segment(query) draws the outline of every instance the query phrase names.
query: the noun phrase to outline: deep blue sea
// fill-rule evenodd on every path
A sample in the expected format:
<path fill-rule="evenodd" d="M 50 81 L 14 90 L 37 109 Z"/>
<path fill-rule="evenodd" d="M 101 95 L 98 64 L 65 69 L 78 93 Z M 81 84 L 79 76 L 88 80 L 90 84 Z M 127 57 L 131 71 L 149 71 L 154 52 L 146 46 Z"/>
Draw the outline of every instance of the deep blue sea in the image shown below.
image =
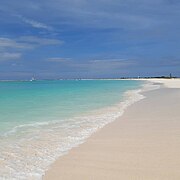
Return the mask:
<path fill-rule="evenodd" d="M 105 125 L 111 122 L 121 115 L 126 107 L 138 100 L 137 93 L 138 89 L 142 88 L 144 81 L 122 80 L 65 80 L 47 81 L 24 81 L 0 82 L 0 179 L 40 179 L 50 164 L 55 161 L 56 158 L 66 153 L 72 148 L 82 143 L 94 132 Z"/>

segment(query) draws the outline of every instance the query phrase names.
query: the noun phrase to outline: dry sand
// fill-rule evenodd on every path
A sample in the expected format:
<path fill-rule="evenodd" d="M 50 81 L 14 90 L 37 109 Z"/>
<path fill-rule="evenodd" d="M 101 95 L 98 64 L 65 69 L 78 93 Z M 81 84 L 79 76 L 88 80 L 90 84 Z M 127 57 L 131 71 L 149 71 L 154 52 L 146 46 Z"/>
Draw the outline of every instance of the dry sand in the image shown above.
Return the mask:
<path fill-rule="evenodd" d="M 72 150 L 66 155 L 59 158 L 50 168 L 46 173 L 44 179 L 49 180 L 128 180 L 180 180 L 180 89 L 174 87 L 179 87 L 180 87 L 180 79 L 169 83 L 169 80 L 159 80 L 164 83 L 166 87 L 172 87 L 174 88 L 163 88 L 145 93 L 146 98 L 130 106 L 120 118 L 100 130 L 88 139 L 87 142 Z"/>
<path fill-rule="evenodd" d="M 148 81 L 155 82 L 156 83 L 160 83 L 164 84 L 165 87 L 172 88 L 180 88 L 180 78 L 176 78 L 178 79 L 147 79 L 149 80 L 145 79 Z"/>

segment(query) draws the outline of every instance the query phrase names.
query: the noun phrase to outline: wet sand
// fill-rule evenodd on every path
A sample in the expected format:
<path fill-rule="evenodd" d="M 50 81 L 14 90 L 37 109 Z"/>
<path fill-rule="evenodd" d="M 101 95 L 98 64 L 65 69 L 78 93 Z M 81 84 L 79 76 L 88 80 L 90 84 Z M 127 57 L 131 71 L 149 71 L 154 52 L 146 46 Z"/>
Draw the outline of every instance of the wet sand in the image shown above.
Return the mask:
<path fill-rule="evenodd" d="M 180 178 L 180 88 L 180 80 L 174 83 L 171 80 L 171 84 L 165 82 L 165 87 L 144 93 L 147 98 L 135 103 L 129 107 L 122 116 L 112 123 L 107 125 L 92 136 L 83 144 L 76 148 L 73 148 L 68 154 L 61 157 L 54 163 L 46 173 L 43 179 L 50 180 L 112 180 L 179 180 Z"/>

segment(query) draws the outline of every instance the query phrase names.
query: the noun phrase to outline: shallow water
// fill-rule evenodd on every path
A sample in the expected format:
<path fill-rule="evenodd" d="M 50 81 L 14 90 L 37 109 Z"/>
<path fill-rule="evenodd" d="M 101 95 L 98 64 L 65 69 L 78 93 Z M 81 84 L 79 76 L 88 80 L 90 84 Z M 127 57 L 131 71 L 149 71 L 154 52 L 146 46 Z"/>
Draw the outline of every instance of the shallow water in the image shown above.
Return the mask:
<path fill-rule="evenodd" d="M 142 95 L 138 94 L 139 90 L 142 86 L 143 82 L 126 80 L 121 81 L 117 80 L 83 80 L 79 81 L 71 80 L 63 81 L 44 81 L 22 82 L 0 82 L 0 178 L 13 179 L 40 179 L 50 164 L 58 157 L 66 153 L 69 149 L 82 143 L 95 131 L 120 116 L 123 112 L 125 108 L 134 102 L 142 98 Z"/>

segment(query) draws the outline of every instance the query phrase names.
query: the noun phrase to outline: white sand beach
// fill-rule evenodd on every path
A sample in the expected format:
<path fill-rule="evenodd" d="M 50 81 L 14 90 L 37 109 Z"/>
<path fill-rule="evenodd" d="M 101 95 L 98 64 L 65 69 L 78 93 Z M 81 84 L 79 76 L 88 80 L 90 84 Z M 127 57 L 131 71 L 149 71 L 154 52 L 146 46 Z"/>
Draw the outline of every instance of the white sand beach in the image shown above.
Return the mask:
<path fill-rule="evenodd" d="M 118 180 L 180 180 L 180 79 L 151 79 L 147 81 L 151 81 L 157 83 L 163 83 L 160 89 L 155 90 L 144 93 L 146 98 L 128 107 L 123 115 L 114 122 L 109 124 L 90 137 L 85 143 L 76 148 L 73 148 L 68 154 L 61 157 L 50 167 L 43 178 L 47 180 Z"/>

